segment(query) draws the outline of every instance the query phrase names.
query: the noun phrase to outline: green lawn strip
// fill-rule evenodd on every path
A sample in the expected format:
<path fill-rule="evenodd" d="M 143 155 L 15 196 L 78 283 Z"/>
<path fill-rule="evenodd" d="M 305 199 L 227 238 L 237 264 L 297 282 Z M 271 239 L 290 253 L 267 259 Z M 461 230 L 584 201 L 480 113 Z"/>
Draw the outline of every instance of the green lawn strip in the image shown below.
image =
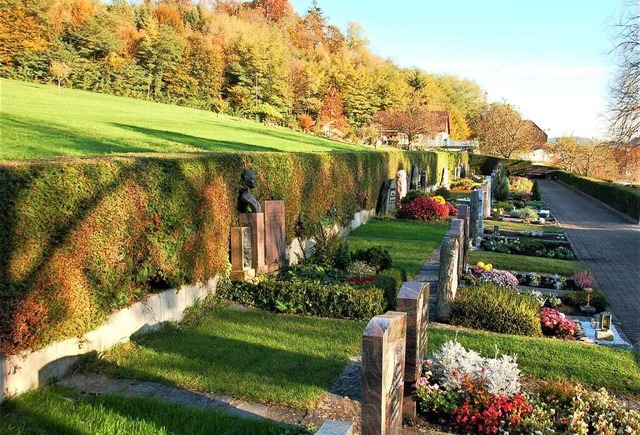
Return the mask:
<path fill-rule="evenodd" d="M 237 434 L 241 433 L 262 434 L 280 433 L 289 428 L 269 421 L 260 421 L 232 416 L 217 410 L 205 410 L 173 404 L 168 404 L 155 399 L 143 398 L 130 398 L 112 395 L 95 396 L 81 393 L 77 391 L 59 388 L 47 388 L 40 391 L 29 392 L 0 405 L 0 433 L 23 434 L 128 434 L 142 435 L 147 434 Z"/>
<path fill-rule="evenodd" d="M 529 230 L 532 231 L 543 231 L 547 233 L 560 234 L 564 234 L 564 230 L 561 226 L 528 224 L 513 222 L 507 222 L 499 221 L 485 220 L 485 226 L 492 230 L 494 225 L 498 225 L 502 230 L 517 231 Z"/>
<path fill-rule="evenodd" d="M 448 230 L 449 226 L 402 220 L 372 220 L 351 233 L 348 240 L 351 252 L 375 246 L 388 250 L 391 255 L 394 267 L 401 267 L 405 269 L 409 277 L 415 275 L 434 250 L 439 247 L 442 239 Z"/>
<path fill-rule="evenodd" d="M 59 95 L 56 87 L 4 79 L 0 79 L 1 104 L 0 109 L 0 129 L 2 133 L 2 146 L 0 150 L 0 159 L 12 160 L 44 158 L 59 156 L 84 156 L 117 153 L 194 153 L 216 151 L 277 151 L 298 152 L 373 149 L 343 143 L 293 131 L 283 127 L 269 127 L 247 120 L 195 109 L 73 89 L 63 89 Z"/>
<path fill-rule="evenodd" d="M 89 363 L 89 367 L 120 377 L 157 381 L 179 386 L 187 389 L 251 400 L 309 409 L 341 371 L 351 356 L 358 354 L 365 323 L 339 320 L 279 315 L 259 311 L 239 312 L 224 308 L 219 308 L 202 314 L 198 322 L 170 328 L 144 336 L 132 343 L 119 346 L 105 353 L 97 360 Z"/>
<path fill-rule="evenodd" d="M 460 343 L 467 348 L 477 351 L 486 357 L 495 357 L 497 347 L 500 354 L 517 355 L 517 361 L 523 373 L 542 379 L 566 379 L 595 387 L 604 387 L 616 392 L 629 392 L 640 397 L 640 359 L 638 354 L 629 351 L 555 339 L 523 337 L 465 329 L 459 329 L 449 326 L 432 324 L 429 330 L 428 354 L 440 349 L 444 342 L 457 338 Z"/>
<path fill-rule="evenodd" d="M 526 256 L 492 252 L 488 251 L 469 251 L 468 256 L 468 262 L 473 265 L 480 261 L 492 264 L 495 268 L 499 269 L 519 271 L 545 273 L 565 275 L 571 275 L 577 270 L 587 268 L 584 264 L 578 261 L 563 260 L 539 257 Z"/>

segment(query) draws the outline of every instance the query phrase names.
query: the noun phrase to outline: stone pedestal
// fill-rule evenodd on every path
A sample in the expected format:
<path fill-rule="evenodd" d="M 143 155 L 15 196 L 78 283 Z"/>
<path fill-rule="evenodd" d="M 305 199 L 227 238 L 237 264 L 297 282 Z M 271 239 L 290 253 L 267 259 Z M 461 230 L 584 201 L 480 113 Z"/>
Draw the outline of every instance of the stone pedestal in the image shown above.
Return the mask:
<path fill-rule="evenodd" d="M 284 201 L 278 200 L 266 200 L 264 204 L 265 250 L 265 259 L 266 267 L 268 272 L 273 272 L 277 270 L 285 264 L 287 253 L 287 248 L 285 236 L 285 205 Z"/>
<path fill-rule="evenodd" d="M 364 331 L 362 347 L 363 382 L 363 392 L 361 418 L 361 435 L 381 434 L 400 434 L 402 427 L 402 410 L 404 386 L 404 378 L 406 331 L 407 322 L 406 313 L 389 311 L 370 320 Z"/>
<path fill-rule="evenodd" d="M 448 322 L 451 314 L 451 305 L 456 295 L 458 283 L 458 271 L 457 267 L 459 247 L 457 239 L 445 237 L 442 241 L 440 255 L 440 265 L 438 283 L 438 299 L 436 317 L 439 321 L 443 321 Z"/>
<path fill-rule="evenodd" d="M 396 299 L 396 311 L 407 313 L 406 350 L 404 376 L 405 385 L 404 389 L 403 418 L 416 419 L 417 409 L 415 397 L 415 384 L 421 374 L 422 362 L 426 355 L 428 339 L 429 304 L 430 291 L 429 282 L 405 282 L 402 286 Z"/>
<path fill-rule="evenodd" d="M 483 218 L 486 219 L 491 217 L 491 196 L 490 177 L 487 177 L 489 183 L 482 184 L 483 198 Z"/>
<path fill-rule="evenodd" d="M 267 271 L 265 260 L 265 236 L 264 213 L 239 213 L 239 221 L 242 226 L 250 227 L 251 231 L 252 269 L 255 269 L 256 273 L 266 273 Z"/>
<path fill-rule="evenodd" d="M 231 276 L 232 280 L 247 280 L 255 277 L 255 271 L 252 267 L 251 231 L 250 227 L 231 227 L 231 259 L 232 269 Z"/>

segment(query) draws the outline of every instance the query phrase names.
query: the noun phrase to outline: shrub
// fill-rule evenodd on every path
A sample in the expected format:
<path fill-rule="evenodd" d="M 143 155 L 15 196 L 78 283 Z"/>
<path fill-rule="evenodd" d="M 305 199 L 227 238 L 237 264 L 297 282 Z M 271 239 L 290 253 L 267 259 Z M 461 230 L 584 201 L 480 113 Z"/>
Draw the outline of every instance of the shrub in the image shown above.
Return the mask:
<path fill-rule="evenodd" d="M 628 407 L 620 400 L 612 396 L 603 388 L 596 392 L 592 392 L 579 385 L 576 389 L 576 394 L 573 400 L 573 412 L 569 422 L 569 432 L 577 434 L 635 434 L 640 433 L 640 411 Z"/>
<path fill-rule="evenodd" d="M 534 180 L 533 185 L 531 192 L 531 200 L 536 201 L 541 201 L 541 199 L 542 199 L 540 190 L 538 180 Z"/>
<path fill-rule="evenodd" d="M 420 190 L 409 190 L 407 194 L 404 198 L 401 199 L 400 204 L 403 205 L 407 204 L 413 201 L 415 198 L 420 197 L 429 197 L 429 194 Z"/>
<path fill-rule="evenodd" d="M 454 205 L 450 203 L 446 203 L 445 206 L 447 207 L 449 216 L 457 217 L 458 213 L 458 209 Z"/>
<path fill-rule="evenodd" d="M 530 180 L 525 177 L 512 176 L 509 177 L 510 181 L 510 191 L 522 194 L 528 194 L 531 192 L 533 184 Z"/>
<path fill-rule="evenodd" d="M 370 247 L 363 250 L 357 250 L 352 256 L 352 260 L 357 261 L 363 261 L 375 267 L 377 271 L 386 270 L 392 266 L 392 259 L 388 251 L 380 247 L 374 246 L 375 247 Z"/>
<path fill-rule="evenodd" d="M 371 277 L 377 273 L 376 267 L 364 261 L 356 260 L 348 265 L 345 274 L 347 278 L 352 278 Z"/>
<path fill-rule="evenodd" d="M 512 217 L 517 217 L 523 219 L 534 219 L 538 218 L 538 216 L 537 212 L 533 209 L 529 207 L 525 207 L 523 208 L 514 210 L 510 213 Z"/>
<path fill-rule="evenodd" d="M 443 204 L 441 204 L 431 198 L 423 197 L 418 197 L 409 203 L 402 206 L 399 211 L 400 217 L 411 220 L 426 221 L 437 219 L 445 219 L 449 214 L 449 209 Z"/>
<path fill-rule="evenodd" d="M 494 192 L 495 199 L 498 201 L 506 201 L 509 196 L 509 182 L 508 178 L 504 177 L 498 179 Z"/>
<path fill-rule="evenodd" d="M 280 312 L 279 306 L 300 307 L 296 312 L 316 316 L 336 318 L 344 318 L 361 320 L 368 319 L 382 312 L 384 308 L 384 300 L 383 291 L 377 287 L 358 288 L 348 284 L 333 284 L 327 285 L 309 281 L 295 282 L 268 279 L 255 283 L 235 283 L 223 292 L 222 296 L 238 302 L 252 305 L 265 310 Z"/>
<path fill-rule="evenodd" d="M 487 283 L 495 285 L 501 287 L 515 289 L 519 284 L 518 279 L 510 272 L 505 270 L 491 269 L 491 270 L 482 272 L 480 276 L 481 281 Z"/>
<path fill-rule="evenodd" d="M 591 273 L 588 269 L 577 270 L 573 275 L 573 278 L 576 286 L 582 289 L 589 288 L 593 288 L 595 283 L 594 279 Z"/>
<path fill-rule="evenodd" d="M 395 301 L 398 293 L 402 285 L 407 279 L 406 273 L 404 269 L 392 268 L 384 271 L 375 276 L 374 280 L 372 281 L 371 285 L 382 290 L 384 294 L 386 305 L 389 308 L 395 307 Z"/>
<path fill-rule="evenodd" d="M 577 327 L 575 322 L 565 318 L 555 309 L 543 307 L 540 313 L 541 328 L 544 335 L 566 339 L 574 338 L 576 333 Z"/>
<path fill-rule="evenodd" d="M 436 196 L 431 197 L 431 199 L 443 205 L 446 204 L 446 199 L 442 196 L 438 195 L 434 195 Z"/>
<path fill-rule="evenodd" d="M 494 207 L 497 209 L 502 210 L 507 213 L 511 212 L 515 207 L 514 206 L 512 202 L 508 201 L 498 201 L 494 203 Z"/>
<path fill-rule="evenodd" d="M 448 199 L 450 198 L 450 194 L 449 190 L 445 187 L 439 187 L 434 191 L 434 195 L 436 196 L 440 196 L 446 199 Z"/>
<path fill-rule="evenodd" d="M 525 295 L 520 295 L 513 290 L 489 284 L 480 286 L 466 287 L 460 288 L 452 304 L 451 319 L 452 324 L 478 329 L 502 333 L 531 336 L 541 336 L 541 330 L 539 316 L 539 305 L 536 300 Z"/>
<path fill-rule="evenodd" d="M 463 178 L 456 180 L 451 183 L 451 189 L 464 190 L 470 190 L 474 187 L 475 183 L 471 179 L 467 178 Z"/>

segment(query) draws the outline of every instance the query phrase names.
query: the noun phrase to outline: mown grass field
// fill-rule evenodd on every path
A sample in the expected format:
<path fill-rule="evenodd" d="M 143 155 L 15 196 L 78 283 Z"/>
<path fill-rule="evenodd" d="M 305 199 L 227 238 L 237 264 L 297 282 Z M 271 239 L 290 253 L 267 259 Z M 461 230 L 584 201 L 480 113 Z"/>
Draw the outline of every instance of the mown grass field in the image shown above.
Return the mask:
<path fill-rule="evenodd" d="M 0 79 L 0 129 L 2 133 L 0 148 L 0 160 L 38 159 L 65 156 L 83 156 L 106 155 L 116 153 L 185 153 L 255 151 L 313 152 L 320 151 L 362 150 L 367 148 L 329 140 L 311 135 L 299 133 L 280 127 L 268 127 L 253 121 L 221 115 L 206 111 L 65 88 L 59 94 L 56 87 L 12 80 Z"/>

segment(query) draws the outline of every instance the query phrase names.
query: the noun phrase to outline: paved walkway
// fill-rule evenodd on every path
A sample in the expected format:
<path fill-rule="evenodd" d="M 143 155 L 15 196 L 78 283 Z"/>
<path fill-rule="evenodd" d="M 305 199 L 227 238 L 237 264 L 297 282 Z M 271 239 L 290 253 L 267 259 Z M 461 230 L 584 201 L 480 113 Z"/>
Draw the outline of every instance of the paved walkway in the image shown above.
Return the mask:
<path fill-rule="evenodd" d="M 543 198 L 554 216 L 563 227 L 579 259 L 589 266 L 597 282 L 599 290 L 606 296 L 613 314 L 621 323 L 622 329 L 636 349 L 640 349 L 640 225 L 628 223 L 621 217 L 597 200 L 582 194 L 557 182 L 546 180 L 538 180 Z"/>

